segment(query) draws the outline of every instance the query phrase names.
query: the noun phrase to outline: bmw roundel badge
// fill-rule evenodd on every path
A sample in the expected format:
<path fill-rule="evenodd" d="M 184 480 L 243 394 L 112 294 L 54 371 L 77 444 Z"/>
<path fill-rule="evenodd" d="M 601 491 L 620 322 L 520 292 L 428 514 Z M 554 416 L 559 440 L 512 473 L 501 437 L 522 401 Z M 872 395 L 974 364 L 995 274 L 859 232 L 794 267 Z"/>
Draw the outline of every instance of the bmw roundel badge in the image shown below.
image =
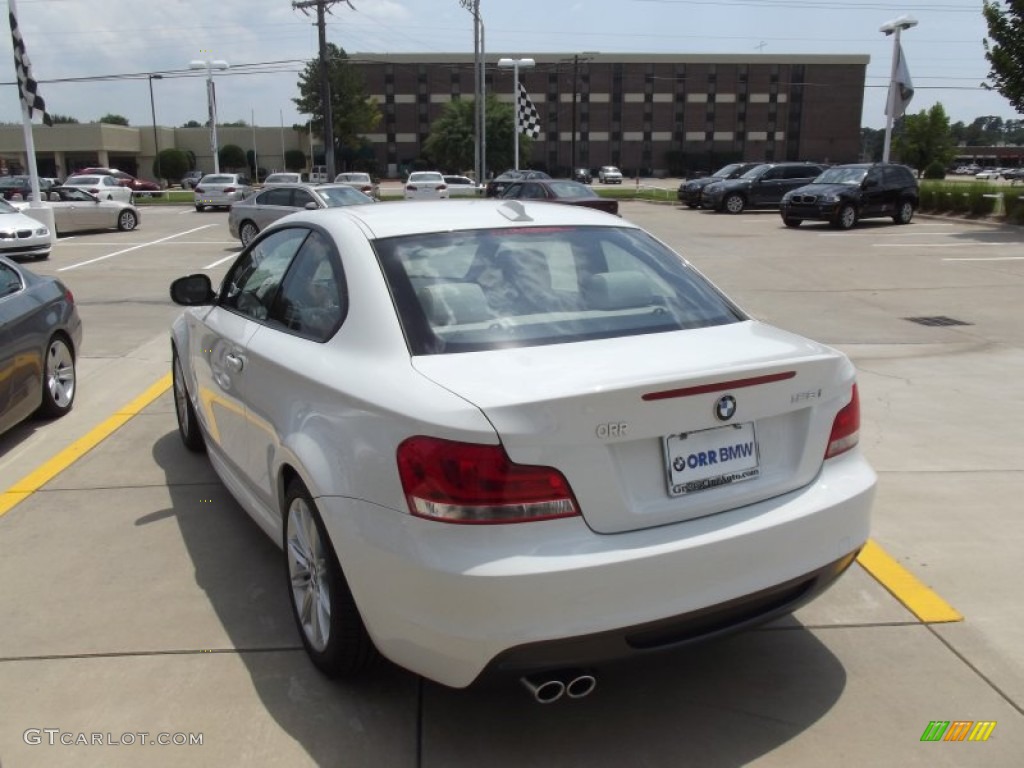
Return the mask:
<path fill-rule="evenodd" d="M 736 411 L 737 406 L 735 398 L 730 395 L 726 395 L 718 399 L 715 406 L 715 415 L 721 421 L 727 421 L 732 418 Z"/>

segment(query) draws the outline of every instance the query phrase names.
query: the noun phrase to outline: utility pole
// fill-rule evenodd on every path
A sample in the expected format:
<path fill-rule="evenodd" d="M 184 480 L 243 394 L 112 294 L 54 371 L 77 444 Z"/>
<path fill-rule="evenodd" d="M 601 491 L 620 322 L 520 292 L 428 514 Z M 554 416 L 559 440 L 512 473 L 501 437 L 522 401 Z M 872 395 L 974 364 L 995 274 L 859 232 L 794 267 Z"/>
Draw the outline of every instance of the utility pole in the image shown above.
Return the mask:
<path fill-rule="evenodd" d="M 301 10 L 305 13 L 308 8 L 316 7 L 318 32 L 321 106 L 324 122 L 323 136 L 325 148 L 325 162 L 328 180 L 333 181 L 336 171 L 334 151 L 333 113 L 332 109 L 326 36 L 325 16 L 331 6 L 339 2 L 344 2 L 352 8 L 351 2 L 347 0 L 293 0 L 292 5 L 294 9 Z M 314 160 L 311 156 L 311 165 Z"/>

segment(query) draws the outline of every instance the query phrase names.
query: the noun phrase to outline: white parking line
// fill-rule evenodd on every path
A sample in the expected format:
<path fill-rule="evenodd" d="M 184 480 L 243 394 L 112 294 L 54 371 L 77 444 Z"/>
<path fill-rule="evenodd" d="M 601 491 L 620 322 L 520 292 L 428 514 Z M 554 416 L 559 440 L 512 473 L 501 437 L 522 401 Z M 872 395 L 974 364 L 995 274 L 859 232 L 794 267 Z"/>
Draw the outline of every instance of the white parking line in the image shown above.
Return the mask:
<path fill-rule="evenodd" d="M 960 257 L 944 258 L 943 261 L 1001 261 L 1024 260 L 1024 256 L 1007 256 L 1005 257 Z"/>
<path fill-rule="evenodd" d="M 225 257 L 210 264 L 202 268 L 205 270 L 208 270 L 216 267 L 223 263 L 235 258 L 239 255 L 236 253 Z"/>
<path fill-rule="evenodd" d="M 942 248 L 965 247 L 1004 247 L 1013 243 L 1003 242 L 959 242 L 957 243 L 874 243 L 871 247 L 910 248 Z"/>
<path fill-rule="evenodd" d="M 212 223 L 152 241 L 143 243 L 98 257 L 61 268 L 56 271 L 61 272 L 66 271 L 94 263 L 116 256 L 136 250 L 168 241 L 172 239 L 217 225 Z"/>

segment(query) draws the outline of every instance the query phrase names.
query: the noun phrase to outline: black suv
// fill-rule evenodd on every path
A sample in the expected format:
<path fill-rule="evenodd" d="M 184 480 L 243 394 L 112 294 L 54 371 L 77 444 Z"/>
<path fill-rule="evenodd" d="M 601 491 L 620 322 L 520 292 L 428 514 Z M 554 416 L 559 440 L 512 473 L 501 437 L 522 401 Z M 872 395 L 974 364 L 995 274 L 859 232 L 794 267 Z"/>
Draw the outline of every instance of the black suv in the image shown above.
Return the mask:
<path fill-rule="evenodd" d="M 877 163 L 873 164 L 852 164 L 836 166 L 826 170 L 810 184 L 791 191 L 783 197 L 779 211 L 786 226 L 797 227 L 804 220 L 823 220 L 840 229 L 850 229 L 862 218 L 891 217 L 896 224 L 906 224 L 910 222 L 919 203 L 918 181 L 910 168 L 901 165 Z"/>
<path fill-rule="evenodd" d="M 705 187 L 714 182 L 736 178 L 762 164 L 760 161 L 750 163 L 735 163 L 724 166 L 712 175 L 699 178 L 689 179 L 681 183 L 677 192 L 678 199 L 690 208 L 695 209 L 701 206 L 702 191 Z"/>
<path fill-rule="evenodd" d="M 717 181 L 706 186 L 702 194 L 702 207 L 737 214 L 748 208 L 769 207 L 778 207 L 784 195 L 795 188 L 807 185 L 817 177 L 826 167 L 818 164 L 791 162 L 761 164 L 734 179 Z"/>

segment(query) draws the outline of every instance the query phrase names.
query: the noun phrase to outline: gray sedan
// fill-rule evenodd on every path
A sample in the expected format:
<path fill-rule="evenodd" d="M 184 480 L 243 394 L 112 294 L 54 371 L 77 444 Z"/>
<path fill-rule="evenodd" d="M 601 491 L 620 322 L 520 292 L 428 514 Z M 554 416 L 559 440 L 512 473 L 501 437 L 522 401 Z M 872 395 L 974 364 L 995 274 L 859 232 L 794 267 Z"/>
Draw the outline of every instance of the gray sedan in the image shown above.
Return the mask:
<path fill-rule="evenodd" d="M 210 174 L 203 177 L 194 189 L 194 201 L 196 212 L 202 212 L 208 207 L 230 208 L 234 204 L 249 196 L 252 192 L 250 180 L 242 174 L 230 173 Z"/>
<path fill-rule="evenodd" d="M 232 206 L 228 218 L 229 229 L 233 237 L 237 237 L 244 245 L 248 245 L 260 231 L 274 221 L 298 210 L 306 209 L 311 210 L 374 203 L 372 198 L 345 184 L 339 183 L 318 185 L 298 184 L 284 184 L 265 189 Z"/>
<path fill-rule="evenodd" d="M 82 337 L 82 325 L 71 292 L 57 278 L 38 275 L 4 257 L 0 257 L 0 384 L 0 432 L 4 432 L 35 413 L 45 417 L 59 417 L 71 410 L 76 392 L 75 364 Z"/>

